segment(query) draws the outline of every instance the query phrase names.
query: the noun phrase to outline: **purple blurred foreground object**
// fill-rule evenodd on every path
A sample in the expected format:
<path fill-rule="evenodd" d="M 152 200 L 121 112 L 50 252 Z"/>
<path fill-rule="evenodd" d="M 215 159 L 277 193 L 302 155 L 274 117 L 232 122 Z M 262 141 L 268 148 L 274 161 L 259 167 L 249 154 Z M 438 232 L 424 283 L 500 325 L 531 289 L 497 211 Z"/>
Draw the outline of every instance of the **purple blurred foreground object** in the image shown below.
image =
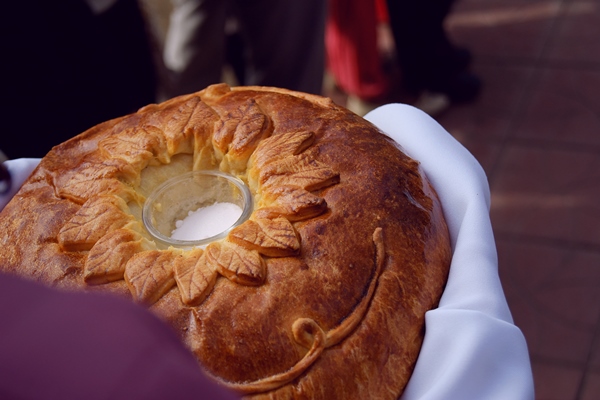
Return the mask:
<path fill-rule="evenodd" d="M 198 399 L 235 399 L 239 397 L 216 385 L 204 375 L 192 354 L 184 347 L 171 328 L 141 306 L 113 296 L 101 294 L 63 292 L 0 273 L 0 394 L 0 398 L 5 399 Z"/>

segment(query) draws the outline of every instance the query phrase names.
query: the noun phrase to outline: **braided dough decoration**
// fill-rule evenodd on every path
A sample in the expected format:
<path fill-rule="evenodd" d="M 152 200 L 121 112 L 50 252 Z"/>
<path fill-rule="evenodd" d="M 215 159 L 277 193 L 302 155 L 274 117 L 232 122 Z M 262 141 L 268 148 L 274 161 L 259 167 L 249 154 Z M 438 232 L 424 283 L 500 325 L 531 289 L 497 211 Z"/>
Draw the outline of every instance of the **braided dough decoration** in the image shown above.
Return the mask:
<path fill-rule="evenodd" d="M 370 123 L 321 97 L 272 88 L 214 85 L 200 92 L 145 107 L 137 113 L 101 124 L 53 149 L 0 216 L 0 239 L 5 246 L 0 255 L 2 269 L 65 289 L 110 291 L 145 304 L 177 329 L 208 375 L 220 383 L 253 398 L 399 398 L 412 370 L 423 338 L 424 312 L 436 306 L 447 278 L 450 256 L 448 234 L 437 197 L 417 165 Z M 232 230 L 225 239 L 210 243 L 205 249 L 168 248 L 152 239 L 141 222 L 141 207 L 151 191 L 167 179 L 190 170 L 217 170 L 237 176 L 249 186 L 256 204 L 250 219 Z"/>

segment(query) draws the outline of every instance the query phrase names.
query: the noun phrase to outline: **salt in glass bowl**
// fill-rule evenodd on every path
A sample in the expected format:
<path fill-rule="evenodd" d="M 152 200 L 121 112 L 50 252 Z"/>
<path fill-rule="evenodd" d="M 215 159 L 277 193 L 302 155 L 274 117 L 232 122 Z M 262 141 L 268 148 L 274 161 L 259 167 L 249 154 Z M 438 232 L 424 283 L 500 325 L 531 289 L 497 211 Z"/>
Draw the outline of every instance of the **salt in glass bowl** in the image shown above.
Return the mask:
<path fill-rule="evenodd" d="M 253 206 L 253 200 L 249 189 L 245 183 L 238 178 L 220 171 L 205 170 L 190 172 L 167 180 L 152 191 L 145 202 L 142 211 L 142 219 L 145 227 L 150 234 L 163 245 L 184 248 L 203 247 L 211 242 L 225 238 L 232 229 L 247 220 L 252 212 Z M 236 205 L 243 211 L 238 219 L 231 225 L 209 237 L 198 239 L 175 239 L 171 237 L 177 226 L 177 221 L 182 221 L 199 208 L 209 207 L 216 203 L 231 203 Z"/>

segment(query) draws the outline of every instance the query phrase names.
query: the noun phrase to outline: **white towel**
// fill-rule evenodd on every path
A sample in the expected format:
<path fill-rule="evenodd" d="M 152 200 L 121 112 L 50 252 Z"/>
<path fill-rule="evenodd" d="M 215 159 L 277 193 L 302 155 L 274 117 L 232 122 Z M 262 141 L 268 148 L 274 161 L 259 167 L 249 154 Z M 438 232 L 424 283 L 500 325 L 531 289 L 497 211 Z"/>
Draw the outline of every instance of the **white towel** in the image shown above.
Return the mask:
<path fill-rule="evenodd" d="M 411 106 L 400 104 L 389 104 L 371 111 L 365 117 L 398 143 L 408 155 L 417 160 L 439 195 L 451 236 L 453 255 L 448 282 L 438 308 L 427 313 L 425 339 L 413 374 L 401 400 L 432 400 L 437 399 L 484 400 L 530 400 L 534 398 L 534 388 L 528 349 L 522 332 L 514 324 L 499 280 L 497 255 L 489 213 L 490 193 L 486 175 L 477 160 L 441 126 L 427 114 Z"/>

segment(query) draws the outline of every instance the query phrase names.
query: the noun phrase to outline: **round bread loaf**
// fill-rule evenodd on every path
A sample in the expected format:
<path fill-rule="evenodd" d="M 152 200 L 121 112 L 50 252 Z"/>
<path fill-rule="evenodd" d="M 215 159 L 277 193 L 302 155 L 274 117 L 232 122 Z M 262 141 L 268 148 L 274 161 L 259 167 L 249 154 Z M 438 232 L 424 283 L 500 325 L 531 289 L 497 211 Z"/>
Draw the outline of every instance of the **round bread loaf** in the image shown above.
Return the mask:
<path fill-rule="evenodd" d="M 396 399 L 403 392 L 419 353 L 424 333 L 424 313 L 437 305 L 446 281 L 451 255 L 448 232 L 437 196 L 416 162 L 369 122 L 321 97 L 274 88 L 254 87 L 231 88 L 223 84 L 145 108 L 131 115 L 105 122 L 52 149 L 0 215 L 0 269 L 62 289 L 112 292 L 145 304 L 174 327 L 210 377 L 250 398 L 357 399 Z M 141 209 L 148 194 L 165 180 L 193 170 L 219 170 L 238 177 L 249 186 L 255 206 L 249 219 L 206 247 L 189 249 L 164 246 L 154 240 L 142 224 Z"/>

